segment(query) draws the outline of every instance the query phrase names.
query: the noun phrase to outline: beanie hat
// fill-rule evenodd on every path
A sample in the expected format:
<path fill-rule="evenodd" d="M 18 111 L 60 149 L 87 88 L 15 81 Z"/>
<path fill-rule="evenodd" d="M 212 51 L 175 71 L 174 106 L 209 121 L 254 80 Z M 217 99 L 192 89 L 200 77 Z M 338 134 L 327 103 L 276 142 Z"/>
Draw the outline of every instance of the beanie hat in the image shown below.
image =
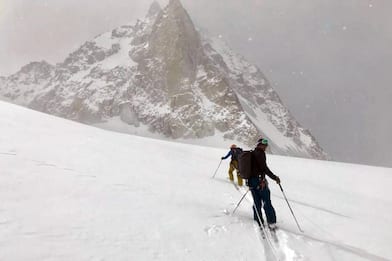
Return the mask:
<path fill-rule="evenodd" d="M 265 145 L 268 146 L 268 140 L 263 138 L 259 139 L 257 142 L 257 146 L 261 145 Z"/>
<path fill-rule="evenodd" d="M 234 144 L 233 144 L 229 147 L 232 149 L 238 147 Z"/>

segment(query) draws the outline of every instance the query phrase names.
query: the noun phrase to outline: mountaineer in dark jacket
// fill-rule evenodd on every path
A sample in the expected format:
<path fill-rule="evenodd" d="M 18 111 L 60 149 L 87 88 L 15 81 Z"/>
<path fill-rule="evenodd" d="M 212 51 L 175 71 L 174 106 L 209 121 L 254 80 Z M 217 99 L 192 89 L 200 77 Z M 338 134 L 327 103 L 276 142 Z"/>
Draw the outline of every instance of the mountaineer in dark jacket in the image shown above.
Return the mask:
<path fill-rule="evenodd" d="M 233 183 L 234 181 L 233 171 L 236 170 L 237 175 L 238 185 L 241 186 L 243 185 L 243 180 L 240 176 L 240 174 L 238 164 L 238 155 L 242 153 L 242 149 L 237 147 L 234 143 L 230 146 L 230 150 L 225 157 L 221 157 L 221 160 L 224 160 L 231 156 L 231 159 L 228 174 L 229 172 L 229 178 Z"/>
<path fill-rule="evenodd" d="M 271 229 L 276 227 L 276 214 L 271 202 L 270 195 L 270 191 L 268 187 L 268 183 L 264 175 L 266 175 L 280 184 L 280 180 L 278 176 L 274 175 L 272 171 L 268 167 L 266 161 L 266 156 L 265 151 L 268 145 L 268 139 L 260 139 L 257 143 L 256 147 L 252 153 L 252 177 L 249 179 L 247 184 L 251 190 L 254 202 L 255 208 L 253 208 L 254 214 L 254 219 L 260 226 L 263 225 L 264 227 L 264 221 L 262 216 L 261 207 L 263 202 L 263 206 L 266 216 L 268 225 Z M 262 223 L 261 225 L 258 217 L 259 217 Z"/>

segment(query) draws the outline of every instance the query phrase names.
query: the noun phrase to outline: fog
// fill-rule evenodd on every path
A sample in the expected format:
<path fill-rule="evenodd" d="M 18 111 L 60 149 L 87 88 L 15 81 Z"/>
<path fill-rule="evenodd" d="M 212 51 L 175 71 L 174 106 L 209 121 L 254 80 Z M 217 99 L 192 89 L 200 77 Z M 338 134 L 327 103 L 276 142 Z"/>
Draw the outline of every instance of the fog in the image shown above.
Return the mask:
<path fill-rule="evenodd" d="M 214 35 L 221 35 L 236 51 L 261 68 L 292 113 L 303 126 L 310 129 L 316 138 L 334 160 L 392 167 L 392 153 L 388 150 L 392 143 L 392 122 L 391 118 L 392 82 L 390 74 L 392 67 L 392 18 L 389 14 L 392 10 L 392 0 L 308 0 L 304 1 L 276 0 L 181 0 L 197 26 Z M 23 65 L 31 61 L 44 59 L 52 63 L 58 62 L 82 43 L 101 33 L 144 16 L 152 0 L 82 0 L 0 0 L 0 75 L 8 75 L 15 72 Z M 162 5 L 168 1 L 159 1 Z"/>

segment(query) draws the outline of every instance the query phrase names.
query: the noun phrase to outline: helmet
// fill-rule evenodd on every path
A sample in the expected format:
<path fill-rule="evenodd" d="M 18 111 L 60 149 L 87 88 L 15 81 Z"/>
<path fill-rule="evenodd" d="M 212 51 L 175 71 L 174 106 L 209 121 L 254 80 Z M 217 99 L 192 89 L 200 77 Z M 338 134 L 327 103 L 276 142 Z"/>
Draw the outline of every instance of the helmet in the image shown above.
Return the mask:
<path fill-rule="evenodd" d="M 236 148 L 238 147 L 234 144 L 233 143 L 230 147 L 231 149 Z"/>

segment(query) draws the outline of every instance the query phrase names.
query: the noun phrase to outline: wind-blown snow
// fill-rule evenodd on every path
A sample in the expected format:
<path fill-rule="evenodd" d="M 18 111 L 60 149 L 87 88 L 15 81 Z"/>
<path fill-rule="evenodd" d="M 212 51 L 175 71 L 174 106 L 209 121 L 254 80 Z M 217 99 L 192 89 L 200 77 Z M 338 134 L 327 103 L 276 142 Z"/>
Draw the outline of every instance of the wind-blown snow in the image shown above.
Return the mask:
<path fill-rule="evenodd" d="M 226 180 L 228 161 L 223 161 L 214 179 L 211 178 L 225 150 L 144 138 L 107 131 L 58 118 L 6 103 L 0 101 L 0 199 L 0 260 L 226 260 L 278 260 L 324 260 L 392 260 L 390 245 L 392 241 L 391 169 L 268 155 L 268 162 L 272 170 L 281 177 L 283 187 L 305 233 L 299 232 L 277 185 L 271 182 L 272 199 L 278 216 L 277 242 L 272 241 L 273 251 L 265 240 L 261 239 L 253 223 L 249 194 L 234 216 L 229 215 L 245 190 L 240 193 Z"/>

